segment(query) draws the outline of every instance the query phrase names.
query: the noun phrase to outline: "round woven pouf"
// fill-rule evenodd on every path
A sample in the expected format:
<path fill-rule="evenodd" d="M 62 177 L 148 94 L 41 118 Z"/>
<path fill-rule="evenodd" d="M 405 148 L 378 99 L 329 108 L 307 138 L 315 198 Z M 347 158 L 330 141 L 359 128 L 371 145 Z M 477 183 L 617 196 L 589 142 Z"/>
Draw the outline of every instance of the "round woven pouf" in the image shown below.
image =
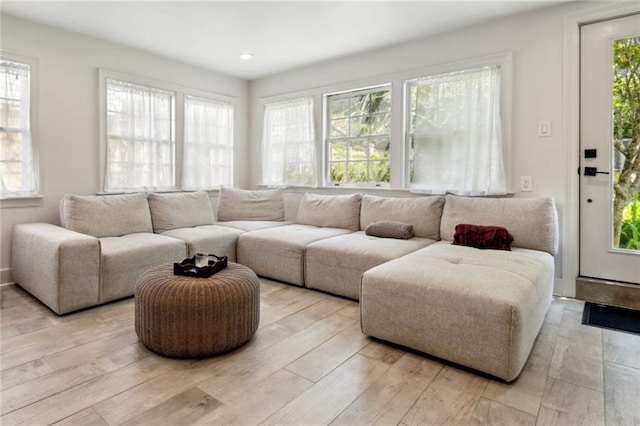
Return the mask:
<path fill-rule="evenodd" d="M 223 353 L 242 345 L 251 339 L 259 324 L 260 288 L 258 277 L 252 270 L 242 265 L 230 262 L 225 269 L 208 278 L 201 278 L 173 275 L 173 264 L 165 264 L 149 269 L 140 276 L 135 287 L 135 330 L 141 341 L 151 350 L 164 355 L 183 358 L 202 357 Z"/>

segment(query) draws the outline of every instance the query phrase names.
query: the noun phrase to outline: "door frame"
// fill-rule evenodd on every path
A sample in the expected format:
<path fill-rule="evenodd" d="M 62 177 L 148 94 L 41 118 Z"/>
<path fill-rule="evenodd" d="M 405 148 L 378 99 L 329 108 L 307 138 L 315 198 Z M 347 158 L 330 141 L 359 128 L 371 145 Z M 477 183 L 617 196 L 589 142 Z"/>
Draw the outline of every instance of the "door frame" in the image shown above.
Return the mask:
<path fill-rule="evenodd" d="M 580 208 L 579 197 L 580 137 L 580 25 L 615 18 L 640 12 L 640 4 L 618 3 L 612 3 L 566 16 L 563 21 L 563 65 L 562 88 L 563 138 L 566 142 L 563 146 L 563 156 L 567 161 L 568 166 L 566 172 L 566 205 L 560 213 L 562 224 L 561 246 L 563 259 L 561 278 L 556 279 L 556 290 L 561 296 L 576 297 L 576 280 L 579 270 L 579 216 Z"/>

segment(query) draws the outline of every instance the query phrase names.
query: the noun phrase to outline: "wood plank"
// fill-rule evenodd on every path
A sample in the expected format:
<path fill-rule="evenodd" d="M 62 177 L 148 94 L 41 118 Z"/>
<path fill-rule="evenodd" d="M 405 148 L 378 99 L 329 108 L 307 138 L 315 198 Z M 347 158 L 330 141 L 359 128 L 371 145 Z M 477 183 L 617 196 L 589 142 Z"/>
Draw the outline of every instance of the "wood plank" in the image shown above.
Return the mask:
<path fill-rule="evenodd" d="M 388 364 L 394 364 L 407 353 L 405 350 L 395 345 L 374 339 L 372 339 L 366 346 L 359 351 L 360 354 L 366 356 L 379 360 Z"/>
<path fill-rule="evenodd" d="M 536 423 L 536 416 L 496 402 L 481 398 L 478 402 L 471 418 L 468 424 L 470 426 L 480 425 L 509 426 L 534 426 Z"/>
<path fill-rule="evenodd" d="M 502 404 L 532 415 L 537 416 L 544 393 L 546 381 L 554 351 L 554 347 L 551 342 L 544 340 L 539 340 L 535 344 L 531 354 L 520 376 L 513 383 L 507 383 L 496 380 L 490 380 L 483 394 L 483 398 Z"/>
<path fill-rule="evenodd" d="M 345 361 L 369 343 L 369 339 L 360 331 L 360 323 L 357 322 L 350 327 L 327 340 L 323 343 L 286 366 L 286 369 L 310 380 L 316 382 Z"/>
<path fill-rule="evenodd" d="M 185 425 L 192 424 L 218 408 L 223 404 L 195 386 L 171 398 L 167 401 L 145 412 L 124 424 L 128 426 L 163 425 L 169 426 L 181 424 Z"/>
<path fill-rule="evenodd" d="M 112 395 L 117 394 L 143 383 L 153 377 L 164 373 L 172 368 L 171 364 L 153 357 L 148 357 L 106 375 L 104 375 L 62 392 L 12 412 L 0 418 L 3 424 L 50 424 L 68 417 L 93 405 Z"/>
<path fill-rule="evenodd" d="M 420 397 L 403 418 L 402 422 L 408 425 L 434 424 L 464 424 L 470 421 L 476 405 L 488 383 L 488 378 L 447 365 L 440 371 L 438 375 L 429 385 Z"/>
<path fill-rule="evenodd" d="M 312 386 L 313 382 L 285 370 L 280 370 L 246 391 L 243 395 L 218 408 L 200 420 L 194 424 L 206 424 L 237 425 L 241 426 L 259 424 Z"/>
<path fill-rule="evenodd" d="M 605 403 L 606 423 L 609 425 L 640 425 L 640 370 L 625 366 L 606 362 L 604 369 L 605 395 Z"/>
<path fill-rule="evenodd" d="M 585 425 L 596 426 L 605 424 L 604 413 L 604 404 L 603 393 L 573 384 L 549 378 L 546 387 L 537 422 L 537 426 L 556 425 Z"/>
<path fill-rule="evenodd" d="M 54 423 L 55 426 L 108 426 L 108 423 L 103 419 L 90 407 L 64 419 L 59 422 Z"/>
<path fill-rule="evenodd" d="M 611 330 L 603 329 L 603 352 L 604 361 L 618 364 L 633 368 L 640 369 L 640 335 Z"/>
<path fill-rule="evenodd" d="M 386 363 L 356 354 L 301 395 L 271 416 L 262 424 L 267 425 L 307 425 L 328 424 L 336 417 L 372 383 L 376 381 L 389 367 Z"/>
<path fill-rule="evenodd" d="M 406 353 L 395 363 L 375 382 L 370 386 L 330 424 L 335 425 L 374 424 L 384 425 L 391 424 L 398 424 L 407 412 L 444 366 L 443 364 L 435 360 L 411 353 Z"/>

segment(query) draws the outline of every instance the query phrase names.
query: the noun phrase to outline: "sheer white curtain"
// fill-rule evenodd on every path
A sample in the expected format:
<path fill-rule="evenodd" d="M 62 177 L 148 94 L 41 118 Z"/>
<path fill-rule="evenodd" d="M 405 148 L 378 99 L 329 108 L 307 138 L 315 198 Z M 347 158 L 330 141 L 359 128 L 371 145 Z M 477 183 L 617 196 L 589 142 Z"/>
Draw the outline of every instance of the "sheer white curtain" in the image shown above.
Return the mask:
<path fill-rule="evenodd" d="M 313 97 L 309 97 L 265 105 L 264 114 L 262 150 L 262 178 L 263 184 L 274 186 L 286 186 L 290 185 L 311 186 L 316 185 L 316 147 L 315 142 Z"/>
<path fill-rule="evenodd" d="M 106 191 L 132 191 L 174 189 L 175 182 L 174 94 L 170 92 L 120 81 L 107 79 L 107 144 Z"/>
<path fill-rule="evenodd" d="M 492 66 L 432 76 L 417 81 L 415 125 L 412 180 L 411 187 L 416 190 L 437 193 L 449 192 L 461 195 L 493 195 L 506 193 L 506 182 L 502 154 L 502 144 L 500 114 L 500 67 Z"/>
<path fill-rule="evenodd" d="M 38 192 L 38 186 L 34 154 L 31 135 L 30 112 L 30 67 L 26 64 L 4 61 L 0 61 L 0 197 L 6 197 L 32 195 Z"/>
<path fill-rule="evenodd" d="M 182 188 L 186 190 L 210 189 L 225 185 L 233 185 L 233 149 L 234 127 L 234 108 L 232 104 L 213 100 L 189 96 L 185 96 L 184 107 L 184 156 L 182 176 Z"/>

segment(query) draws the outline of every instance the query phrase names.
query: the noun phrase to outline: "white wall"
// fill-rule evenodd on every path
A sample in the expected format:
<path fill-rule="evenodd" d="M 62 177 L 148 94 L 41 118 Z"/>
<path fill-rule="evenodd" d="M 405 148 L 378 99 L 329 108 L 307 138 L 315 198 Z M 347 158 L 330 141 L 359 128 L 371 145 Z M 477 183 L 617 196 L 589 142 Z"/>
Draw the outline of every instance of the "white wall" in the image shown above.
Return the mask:
<path fill-rule="evenodd" d="M 237 98 L 236 159 L 236 185 L 248 186 L 248 179 L 244 165 L 247 152 L 248 83 L 244 80 L 223 75 L 129 48 L 0 14 L 0 49 L 38 59 L 39 92 L 38 96 L 39 122 L 38 126 L 42 200 L 37 207 L 9 208 L 0 209 L 1 240 L 0 245 L 0 283 L 9 281 L 10 253 L 10 238 L 12 227 L 17 223 L 40 222 L 59 223 L 58 203 L 65 193 L 92 194 L 99 191 L 99 134 L 98 69 L 101 68 Z"/>
<path fill-rule="evenodd" d="M 513 59 L 511 118 L 511 140 L 509 183 L 516 197 L 552 196 L 558 207 L 562 237 L 564 222 L 573 220 L 577 213 L 567 211 L 575 190 L 567 185 L 569 169 L 575 161 L 579 152 L 568 149 L 569 141 L 564 137 L 567 133 L 563 127 L 563 63 L 564 59 L 563 42 L 567 17 L 582 14 L 589 10 L 604 7 L 602 1 L 564 5 L 513 16 L 489 23 L 383 49 L 310 66 L 251 82 L 250 148 L 252 169 L 250 183 L 254 186 L 260 184 L 260 164 L 261 110 L 264 99 L 288 94 L 315 94 L 317 99 L 328 90 L 345 89 L 350 84 L 354 88 L 368 82 L 385 82 L 386 77 L 396 77 L 417 69 L 424 69 L 510 51 Z M 563 278 L 563 252 L 570 252 L 573 263 L 577 235 L 572 235 L 569 241 L 561 241 L 561 249 L 556 259 L 556 293 L 570 296 L 574 294 L 574 277 Z M 537 137 L 537 125 L 540 120 L 552 121 L 552 137 Z M 519 192 L 519 176 L 531 176 L 533 180 L 533 192 Z M 391 146 L 402 146 L 402 132 L 392 131 L 395 136 Z M 402 159 L 392 159 L 392 166 L 402 164 Z"/>

